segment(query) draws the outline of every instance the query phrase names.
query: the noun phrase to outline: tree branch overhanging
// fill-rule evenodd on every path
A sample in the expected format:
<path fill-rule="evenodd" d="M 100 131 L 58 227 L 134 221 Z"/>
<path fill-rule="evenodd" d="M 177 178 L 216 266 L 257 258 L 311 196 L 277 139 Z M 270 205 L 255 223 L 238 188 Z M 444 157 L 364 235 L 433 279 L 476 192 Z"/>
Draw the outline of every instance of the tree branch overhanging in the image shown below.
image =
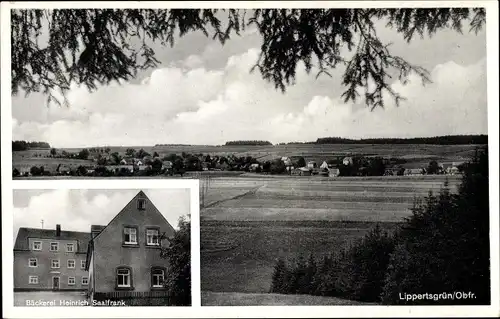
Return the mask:
<path fill-rule="evenodd" d="M 409 42 L 416 36 L 432 36 L 441 29 L 449 28 L 461 33 L 465 22 L 470 24 L 469 31 L 479 32 L 486 22 L 485 8 L 444 8 L 434 9 L 418 8 L 414 9 L 257 9 L 252 11 L 237 9 L 176 9 L 166 10 L 139 9 L 11 10 L 12 74 L 12 94 L 42 92 L 47 95 L 49 101 L 60 102 L 53 94 L 54 89 L 66 96 L 72 82 L 83 84 L 90 90 L 96 90 L 98 85 L 106 85 L 113 81 L 128 81 L 135 77 L 139 71 L 157 67 L 160 63 L 151 47 L 152 43 L 175 46 L 175 39 L 194 32 L 199 32 L 223 44 L 235 36 L 240 36 L 247 26 L 255 26 L 263 39 L 259 57 L 251 71 L 259 70 L 261 77 L 273 84 L 276 89 L 285 92 L 287 87 L 294 84 L 297 69 L 302 62 L 308 74 L 316 67 L 318 77 L 324 74 L 331 76 L 331 71 L 341 65 L 346 67 L 341 81 L 346 89 L 342 95 L 346 102 L 355 102 L 359 96 L 358 89 L 364 89 L 364 103 L 372 109 L 384 105 L 383 93 L 387 92 L 397 103 L 403 98 L 391 86 L 391 72 L 397 72 L 399 81 L 405 84 L 410 74 L 415 74 L 422 79 L 423 84 L 430 82 L 430 76 L 426 70 L 390 53 L 389 45 L 381 42 L 377 34 L 373 21 L 384 20 L 388 28 L 393 28 L 400 33 L 405 41 Z M 135 47 L 131 45 L 131 38 L 137 38 L 139 45 Z M 43 43 L 43 36 L 48 34 L 48 40 Z"/>

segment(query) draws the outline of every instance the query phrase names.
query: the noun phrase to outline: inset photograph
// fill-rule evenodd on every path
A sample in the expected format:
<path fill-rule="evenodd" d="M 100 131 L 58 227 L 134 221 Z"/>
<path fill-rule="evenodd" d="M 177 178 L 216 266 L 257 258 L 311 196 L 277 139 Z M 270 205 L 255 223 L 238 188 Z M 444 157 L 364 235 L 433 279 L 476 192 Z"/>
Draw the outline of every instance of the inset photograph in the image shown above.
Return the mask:
<path fill-rule="evenodd" d="M 191 306 L 190 213 L 190 189 L 175 189 L 115 189 L 54 189 L 48 190 L 32 189 L 14 190 L 14 306 Z"/>

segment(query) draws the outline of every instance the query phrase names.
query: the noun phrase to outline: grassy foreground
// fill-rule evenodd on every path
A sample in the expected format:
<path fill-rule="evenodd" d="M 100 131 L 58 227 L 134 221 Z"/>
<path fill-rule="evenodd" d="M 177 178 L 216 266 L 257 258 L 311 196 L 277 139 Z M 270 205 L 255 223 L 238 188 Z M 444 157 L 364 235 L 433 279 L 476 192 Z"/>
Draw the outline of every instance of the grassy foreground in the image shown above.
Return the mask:
<path fill-rule="evenodd" d="M 304 295 L 290 295 L 274 294 L 258 293 L 216 292 L 205 292 L 201 291 L 202 306 L 289 306 L 334 305 L 374 305 L 372 304 L 364 303 L 332 297 L 328 297 Z"/>

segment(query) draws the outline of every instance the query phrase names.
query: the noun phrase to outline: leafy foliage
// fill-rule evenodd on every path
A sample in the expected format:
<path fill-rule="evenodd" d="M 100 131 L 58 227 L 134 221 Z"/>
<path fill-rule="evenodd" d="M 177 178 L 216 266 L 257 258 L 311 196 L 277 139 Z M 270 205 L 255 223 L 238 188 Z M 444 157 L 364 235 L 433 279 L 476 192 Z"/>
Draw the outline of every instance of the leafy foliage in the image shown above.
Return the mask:
<path fill-rule="evenodd" d="M 51 148 L 49 144 L 45 142 L 38 142 L 32 141 L 34 142 L 19 140 L 17 141 L 12 141 L 12 151 L 22 151 L 34 148 L 42 148 L 46 149 Z"/>
<path fill-rule="evenodd" d="M 432 302 L 436 304 L 490 304 L 489 207 L 488 159 L 487 149 L 477 154 L 473 161 L 466 166 L 461 184 L 457 195 L 452 195 L 446 187 L 436 196 L 430 194 L 423 203 L 416 205 L 412 215 L 399 235 L 398 243 L 392 256 L 382 296 L 384 302 L 393 304 L 406 302 L 398 298 L 399 292 L 439 294 L 445 292 L 471 292 L 475 294 L 475 298 L 459 300 L 443 299 Z M 429 303 L 425 299 L 411 303 Z"/>
<path fill-rule="evenodd" d="M 381 292 L 390 255 L 394 246 L 393 238 L 376 225 L 374 229 L 362 239 L 350 247 L 345 247 L 338 252 L 333 253 L 329 256 L 324 256 L 322 261 L 318 263 L 312 254 L 306 262 L 300 255 L 295 264 L 287 265 L 285 261 L 280 258 L 276 263 L 272 281 L 271 292 L 289 294 L 306 294 L 341 297 L 351 299 L 366 301 L 378 301 Z"/>
<path fill-rule="evenodd" d="M 165 281 L 165 285 L 169 292 L 172 304 L 178 306 L 191 306 L 191 258 L 190 221 L 183 217 L 179 218 L 179 229 L 175 233 L 173 238 L 169 239 L 170 246 L 162 250 L 162 256 L 169 260 L 169 267 Z"/>
<path fill-rule="evenodd" d="M 330 71 L 340 66 L 346 67 L 341 81 L 346 88 L 342 96 L 347 101 L 356 101 L 359 97 L 359 88 L 364 89 L 364 102 L 372 108 L 384 105 L 383 92 L 389 93 L 397 102 L 404 98 L 391 88 L 392 73 L 395 72 L 402 83 L 406 83 L 409 73 L 417 73 L 425 84 L 430 81 L 428 71 L 392 54 L 387 43 L 383 43 L 378 36 L 375 24 L 377 20 L 385 21 L 386 27 L 395 28 L 409 43 L 416 35 L 431 36 L 441 29 L 450 28 L 462 33 L 464 22 L 468 21 L 471 30 L 476 32 L 482 28 L 486 18 L 484 8 L 421 8 L 417 9 L 263 9 L 251 10 L 229 9 L 160 9 L 79 9 L 45 10 L 35 9 L 11 10 L 12 74 L 12 93 L 17 94 L 21 89 L 28 93 L 41 91 L 48 95 L 48 100 L 61 103 L 52 90 L 57 88 L 63 95 L 69 90 L 71 82 L 83 83 L 91 90 L 95 90 L 98 84 L 108 84 L 113 81 L 129 80 L 135 77 L 138 71 L 155 67 L 159 64 L 151 43 L 174 46 L 176 38 L 195 32 L 200 32 L 223 44 L 233 36 L 248 27 L 256 27 L 262 38 L 261 52 L 257 62 L 251 70 L 257 69 L 264 78 L 283 91 L 295 81 L 297 67 L 302 62 L 309 74 L 316 66 L 318 76 L 323 74 L 330 75 Z M 43 33 L 48 33 L 48 43 L 40 43 Z M 138 46 L 131 45 L 131 39 L 137 39 Z"/>

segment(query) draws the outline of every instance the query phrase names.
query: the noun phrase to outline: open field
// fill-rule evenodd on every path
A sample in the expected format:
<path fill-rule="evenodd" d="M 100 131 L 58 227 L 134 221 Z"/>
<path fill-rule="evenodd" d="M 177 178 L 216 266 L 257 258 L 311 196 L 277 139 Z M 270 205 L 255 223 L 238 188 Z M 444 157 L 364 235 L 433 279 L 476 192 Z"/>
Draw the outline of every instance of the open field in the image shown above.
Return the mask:
<path fill-rule="evenodd" d="M 173 146 L 110 146 L 111 152 L 118 152 L 123 155 L 127 148 L 142 149 L 150 153 L 157 152 L 162 157 L 169 154 L 175 153 L 179 155 L 183 152 L 190 153 L 199 153 L 223 156 L 231 155 L 240 156 L 251 156 L 263 161 L 285 156 L 303 156 L 306 161 L 314 160 L 319 163 L 325 160 L 333 159 L 335 156 L 350 155 L 397 157 L 405 158 L 408 162 L 402 166 L 409 168 L 427 166 L 430 160 L 436 160 L 442 162 L 464 161 L 469 159 L 478 145 L 435 145 L 413 144 L 409 145 L 397 144 L 292 144 L 288 145 L 253 146 L 245 145 L 223 146 L 207 146 L 203 145 Z M 49 155 L 50 149 L 34 149 L 30 150 L 13 152 L 13 166 L 19 169 L 36 165 L 50 165 L 55 166 L 65 160 L 39 157 L 34 157 L 34 154 Z M 57 151 L 79 152 L 82 148 L 61 148 Z M 69 160 L 66 164 L 78 166 L 85 163 L 78 163 L 78 160 Z"/>
<path fill-rule="evenodd" d="M 436 175 L 400 177 L 338 178 L 316 177 L 284 177 L 250 176 L 246 175 L 238 178 L 220 178 L 202 179 L 200 184 L 209 183 L 208 188 L 203 197 L 204 208 L 200 218 L 204 220 L 259 221 L 286 220 L 284 221 L 305 220 L 358 221 L 400 222 L 405 217 L 409 216 L 415 197 L 421 198 L 427 195 L 429 191 L 438 192 L 447 180 L 451 191 L 455 191 L 460 181 L 460 176 L 448 176 Z"/>
<path fill-rule="evenodd" d="M 429 191 L 438 192 L 447 179 L 452 192 L 460 182 L 460 176 L 431 176 L 344 178 L 302 177 L 260 177 L 245 175 L 238 178 L 224 178 L 202 179 L 201 183 L 208 183 L 208 188 L 204 196 L 205 207 L 201 211 L 201 282 L 203 291 L 227 292 L 264 293 L 269 291 L 274 264 L 278 257 L 295 258 L 301 254 L 306 257 L 311 253 L 319 256 L 333 252 L 363 236 L 379 221 L 385 230 L 391 231 L 410 214 L 415 197 L 425 197 Z"/>
<path fill-rule="evenodd" d="M 30 168 L 34 166 L 43 166 L 45 170 L 56 171 L 58 165 L 61 164 L 69 166 L 67 167 L 75 168 L 81 165 L 91 165 L 94 163 L 90 160 L 71 159 L 59 158 L 53 158 L 43 157 L 50 154 L 50 150 L 46 149 L 32 149 L 34 150 L 21 151 L 17 151 L 12 153 L 13 170 L 15 167 L 20 171 L 29 171 Z M 36 157 L 35 158 L 35 154 L 42 154 L 42 157 Z"/>
<path fill-rule="evenodd" d="M 203 221 L 201 225 L 201 287 L 203 291 L 226 292 L 264 293 L 269 292 L 274 264 L 278 257 L 295 258 L 302 254 L 306 259 L 311 252 L 318 256 L 334 252 L 367 233 L 376 224 L 372 223 L 356 223 L 300 221 L 282 222 L 247 222 Z M 382 227 L 390 231 L 396 227 L 397 223 L 383 223 Z"/>
<path fill-rule="evenodd" d="M 202 292 L 201 295 L 202 305 L 205 306 L 302 306 L 325 305 L 375 305 L 373 304 L 364 303 L 332 297 L 301 295 L 264 294 L 254 293 L 240 293 Z"/>

